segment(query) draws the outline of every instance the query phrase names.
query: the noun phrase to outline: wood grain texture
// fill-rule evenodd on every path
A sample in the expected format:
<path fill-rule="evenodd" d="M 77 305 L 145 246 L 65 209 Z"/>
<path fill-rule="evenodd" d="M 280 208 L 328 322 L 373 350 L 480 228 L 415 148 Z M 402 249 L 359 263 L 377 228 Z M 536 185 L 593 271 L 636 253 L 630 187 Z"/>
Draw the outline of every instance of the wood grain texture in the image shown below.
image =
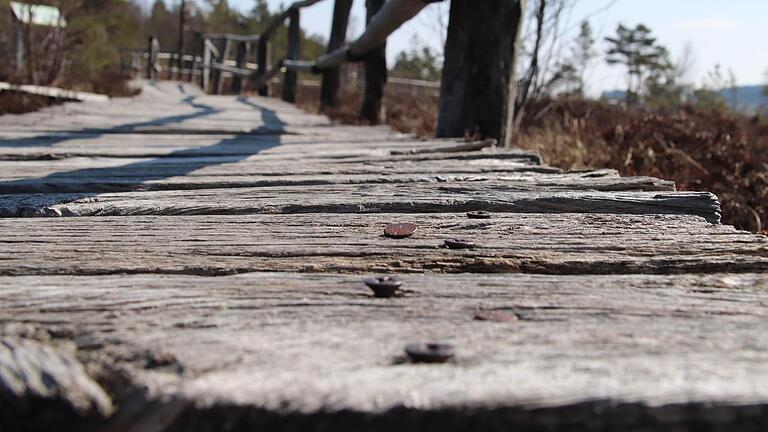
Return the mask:
<path fill-rule="evenodd" d="M 51 219 L 0 219 L 0 275 L 53 274 L 175 273 L 217 275 L 256 271 L 339 272 L 479 272 L 483 273 L 512 272 L 567 274 L 722 272 L 768 271 L 768 238 L 758 237 L 720 225 L 712 225 L 698 217 L 566 214 L 496 215 L 490 220 L 472 220 L 461 214 L 316 214 L 286 215 L 167 217 L 102 217 Z M 394 222 L 412 222 L 418 225 L 416 233 L 408 239 L 389 239 L 383 236 L 384 227 Z M 478 248 L 459 251 L 443 248 L 443 241 L 449 238 L 466 238 L 476 241 Z"/>
<path fill-rule="evenodd" d="M 172 161 L 138 160 L 127 164 L 121 160 L 108 160 L 102 165 L 91 163 L 79 168 L 70 164 L 52 164 L 48 162 L 8 164 L 13 168 L 0 175 L 0 193 L 9 194 L 30 193 L 105 192 L 210 189 L 279 186 L 303 186 L 348 184 L 459 183 L 466 182 L 503 184 L 506 189 L 522 191 L 581 190 L 608 191 L 675 191 L 674 183 L 648 177 L 619 177 L 612 170 L 575 173 L 547 173 L 529 164 L 511 163 L 493 168 L 484 168 L 458 160 L 410 163 L 405 166 L 392 167 L 388 164 L 321 164 L 310 174 L 284 172 L 276 162 L 270 164 L 228 163 L 218 166 L 227 159 L 194 158 L 190 160 Z M 303 171 L 312 171 L 312 167 L 289 165 Z M 34 172 L 40 177 L 28 178 L 28 172 Z"/>
<path fill-rule="evenodd" d="M 0 325 L 12 325 L 0 333 L 0 371 L 0 401 L 3 406 L 0 410 L 0 425 L 11 419 L 19 419 L 7 427 L 19 428 L 50 427 L 51 423 L 65 418 L 107 418 L 113 413 L 114 409 L 111 399 L 101 387 L 89 376 L 84 367 L 75 356 L 74 343 L 64 347 L 23 337 L 2 335 L 13 332 L 13 320 L 3 319 Z"/>
<path fill-rule="evenodd" d="M 416 156 L 406 157 L 424 150 L 433 153 L 444 150 L 452 153 L 456 147 L 465 145 L 456 141 L 432 140 L 417 140 L 410 136 L 390 133 L 382 134 L 370 133 L 358 127 L 347 131 L 334 127 L 315 130 L 303 130 L 299 133 L 227 134 L 218 132 L 209 134 L 191 133 L 170 130 L 163 133 L 142 134 L 89 131 L 85 132 L 32 132 L 0 134 L 0 160 L 51 159 L 79 156 L 128 157 L 183 157 L 225 155 L 263 156 L 274 157 L 281 155 L 302 155 L 309 158 L 319 158 L 366 156 L 378 157 L 390 155 L 404 154 L 403 160 L 418 160 Z M 501 158 L 517 158 L 540 162 L 539 157 L 531 152 L 511 149 L 499 150 L 486 149 L 482 154 L 497 154 Z M 451 154 L 434 155 L 444 159 Z"/>
<path fill-rule="evenodd" d="M 61 430 L 134 432 L 396 430 L 425 432 L 471 430 L 761 431 L 768 429 L 768 278 L 768 239 L 719 225 L 720 209 L 716 196 L 705 192 L 675 192 L 673 182 L 643 177 L 621 177 L 613 170 L 567 172 L 545 165 L 535 153 L 451 140 L 419 140 L 384 127 L 339 126 L 276 99 L 207 96 L 191 86 L 167 82 L 141 82 L 142 96 L 100 104 L 66 104 L 26 115 L 0 117 L 0 257 L 0 431 Z M 456 361 L 440 365 L 412 365 L 402 354 L 407 342 L 445 341 L 456 345 Z M 373 275 L 393 275 L 404 279 L 403 296 L 376 300 L 361 281 Z M 384 238 L 385 225 L 413 222 L 419 227 L 409 239 Z M 449 237 L 474 241 L 475 249 L 452 250 L 442 246 Z M 490 210 L 491 219 L 468 219 L 465 211 Z"/>
<path fill-rule="evenodd" d="M 214 189 L 112 193 L 72 193 L 0 195 L 0 217 L 79 216 L 187 215 L 332 213 L 423 213 L 464 212 L 474 210 L 516 213 L 587 213 L 610 214 L 686 214 L 700 216 L 713 223 L 718 223 L 720 219 L 719 203 L 713 194 L 698 192 L 597 192 L 585 191 L 549 192 L 521 192 L 512 185 L 505 186 L 504 182 L 489 181 L 464 183 L 402 183 L 394 187 L 386 184 L 298 186 L 271 186 L 256 188 Z"/>
<path fill-rule="evenodd" d="M 0 315 L 4 323 L 30 323 L 43 331 L 75 339 L 81 360 L 97 369 L 121 370 L 129 379 L 126 388 L 143 389 L 144 396 L 118 406 L 142 405 L 135 415 L 112 417 L 120 425 L 140 423 L 153 412 L 152 405 L 164 407 L 167 418 L 153 422 L 154 430 L 208 430 L 228 418 L 232 429 L 269 423 L 278 412 L 289 425 L 302 419 L 310 431 L 346 419 L 359 427 L 365 423 L 353 413 L 367 414 L 370 421 L 395 421 L 414 411 L 433 418 L 421 430 L 462 430 L 463 421 L 452 425 L 450 419 L 480 418 L 495 430 L 513 425 L 591 430 L 597 425 L 616 430 L 673 430 L 693 423 L 702 428 L 760 424 L 768 394 L 768 334 L 765 327 L 768 280 L 764 274 L 683 276 L 404 275 L 406 297 L 375 300 L 361 281 L 364 275 L 299 275 L 288 273 L 255 273 L 219 278 L 180 276 L 134 275 L 0 278 Z M 442 365 L 416 365 L 403 360 L 403 346 L 411 341 L 442 340 L 456 345 L 457 361 Z M 500 311 L 518 317 L 512 322 L 475 321 L 477 311 Z M 410 420 L 402 422 L 405 430 L 419 430 Z"/>

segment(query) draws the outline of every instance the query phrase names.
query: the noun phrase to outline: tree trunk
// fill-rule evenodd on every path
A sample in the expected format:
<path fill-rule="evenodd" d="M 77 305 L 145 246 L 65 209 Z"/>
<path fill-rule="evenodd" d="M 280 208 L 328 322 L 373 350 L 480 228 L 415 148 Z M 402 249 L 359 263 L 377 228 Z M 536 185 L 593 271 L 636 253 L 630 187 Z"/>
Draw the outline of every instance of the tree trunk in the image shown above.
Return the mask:
<path fill-rule="evenodd" d="M 15 57 L 15 72 L 20 75 L 24 69 L 25 48 L 25 44 L 23 24 L 17 21 L 14 25 L 14 39 Z"/>
<path fill-rule="evenodd" d="M 515 62 L 519 48 L 518 42 L 525 0 L 484 0 L 481 8 L 476 1 L 464 0 L 452 0 L 448 33 L 445 50 L 445 61 L 441 86 L 440 105 L 437 133 L 437 137 L 460 137 L 467 133 L 498 139 L 501 144 L 506 145 L 510 142 L 514 110 L 515 88 Z"/>
<path fill-rule="evenodd" d="M 371 124 L 377 124 L 381 122 L 381 101 L 383 96 L 384 86 L 387 80 L 386 53 L 386 42 L 379 47 L 367 53 L 364 63 L 365 81 L 365 94 L 360 116 Z M 368 23 L 384 4 L 384 0 L 366 0 L 366 22 Z"/>
<path fill-rule="evenodd" d="M 186 10 L 186 0 L 182 0 L 180 5 L 179 20 L 178 50 L 177 51 L 178 55 L 177 64 L 177 76 L 179 80 L 182 80 L 183 62 L 183 57 L 185 48 L 184 45 L 185 20 Z"/>
<path fill-rule="evenodd" d="M 352 4 L 352 0 L 336 0 L 334 6 L 332 27 L 327 48 L 327 54 L 343 46 L 346 40 L 346 36 L 350 12 Z M 321 109 L 328 107 L 335 107 L 337 104 L 337 96 L 340 85 L 340 68 L 336 67 L 323 72 L 321 91 Z"/>

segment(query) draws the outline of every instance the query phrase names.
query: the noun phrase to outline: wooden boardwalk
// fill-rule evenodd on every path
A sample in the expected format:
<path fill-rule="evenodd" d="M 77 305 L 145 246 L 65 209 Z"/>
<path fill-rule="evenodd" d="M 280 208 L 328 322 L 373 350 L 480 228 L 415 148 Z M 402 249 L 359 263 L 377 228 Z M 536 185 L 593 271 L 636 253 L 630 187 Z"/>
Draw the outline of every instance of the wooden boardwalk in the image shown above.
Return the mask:
<path fill-rule="evenodd" d="M 673 183 L 651 178 L 621 178 L 612 170 L 566 172 L 544 165 L 534 153 L 494 148 L 489 142 L 423 141 L 380 127 L 339 126 L 274 99 L 201 95 L 194 87 L 167 82 L 145 83 L 142 96 L 132 99 L 65 104 L 22 116 L 0 116 L 0 430 L 218 431 L 223 430 L 534 430 L 766 430 L 768 420 L 768 239 L 721 226 L 718 199 L 707 192 L 676 192 Z M 455 346 L 456 358 L 444 364 L 413 364 L 403 355 L 406 343 L 442 341 Z M 404 283 L 401 297 L 376 299 L 362 281 L 373 275 L 397 275 Z M 393 240 L 382 235 L 388 223 L 413 222 L 419 227 L 410 238 Z M 451 237 L 474 241 L 475 249 L 455 250 L 442 246 Z M 468 219 L 466 211 L 491 211 L 491 219 Z"/>

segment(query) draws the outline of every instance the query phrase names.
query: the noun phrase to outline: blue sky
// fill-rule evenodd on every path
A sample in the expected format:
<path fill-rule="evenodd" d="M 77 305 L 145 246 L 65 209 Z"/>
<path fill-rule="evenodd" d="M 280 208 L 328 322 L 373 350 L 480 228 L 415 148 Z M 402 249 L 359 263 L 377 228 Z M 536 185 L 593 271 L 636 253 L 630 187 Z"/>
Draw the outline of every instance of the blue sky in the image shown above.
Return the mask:
<path fill-rule="evenodd" d="M 715 64 L 721 64 L 725 72 L 732 68 L 739 85 L 763 83 L 768 60 L 768 0 L 576 0 L 575 6 L 566 13 L 570 28 L 576 31 L 580 21 L 587 16 L 600 39 L 612 33 L 620 21 L 630 25 L 643 23 L 650 27 L 661 42 L 667 46 L 674 57 L 680 56 L 687 44 L 691 46 L 694 60 L 690 79 L 698 84 Z M 441 45 L 438 27 L 435 23 L 440 14 L 440 7 L 447 12 L 447 5 L 433 4 L 418 17 L 393 34 L 389 41 L 388 56 L 391 61 L 398 52 L 412 47 L 414 41 L 437 48 Z M 333 0 L 325 0 L 305 11 L 302 17 L 302 26 L 311 33 L 326 35 L 329 31 Z M 598 58 L 590 75 L 590 92 L 594 93 L 607 89 L 624 87 L 620 69 L 605 66 Z M 354 0 L 352 34 L 359 34 L 364 28 L 364 0 Z M 230 0 L 231 5 L 246 10 L 253 6 L 253 0 Z M 270 7 L 275 10 L 288 1 L 268 0 Z"/>

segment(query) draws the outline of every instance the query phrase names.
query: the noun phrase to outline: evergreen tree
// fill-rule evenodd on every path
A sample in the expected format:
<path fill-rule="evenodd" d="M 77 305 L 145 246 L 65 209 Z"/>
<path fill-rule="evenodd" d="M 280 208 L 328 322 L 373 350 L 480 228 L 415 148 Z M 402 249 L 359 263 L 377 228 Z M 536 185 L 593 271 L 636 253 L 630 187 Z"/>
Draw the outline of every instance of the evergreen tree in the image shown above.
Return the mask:
<path fill-rule="evenodd" d="M 147 30 L 149 36 L 153 36 L 157 38 L 160 44 L 162 50 L 167 50 L 176 45 L 175 41 L 177 32 L 177 15 L 169 10 L 164 0 L 155 0 L 152 6 L 150 13 Z"/>
<path fill-rule="evenodd" d="M 727 88 L 728 84 L 726 79 L 723 74 L 721 64 L 716 64 L 712 70 L 708 71 L 701 87 L 694 92 L 694 101 L 697 106 L 714 111 L 723 111 L 727 110 L 727 103 L 723 95 L 723 91 Z"/>
<path fill-rule="evenodd" d="M 207 18 L 206 30 L 209 32 L 218 33 L 241 33 L 240 18 L 239 14 L 234 10 L 230 8 L 227 0 L 219 0 L 215 3 L 211 0 L 212 5 L 212 9 Z"/>
<path fill-rule="evenodd" d="M 269 11 L 267 1 L 265 0 L 256 0 L 255 4 L 251 12 L 251 20 L 254 22 L 265 26 L 273 18 Z"/>
<path fill-rule="evenodd" d="M 616 31 L 616 36 L 604 38 L 608 44 L 606 62 L 610 65 L 621 65 L 626 68 L 627 78 L 627 101 L 631 103 L 637 102 L 652 89 L 673 84 L 669 81 L 672 75 L 668 72 L 673 71 L 673 66 L 669 58 L 669 54 L 666 48 L 659 44 L 649 28 L 642 24 L 632 28 L 619 24 Z"/>
<path fill-rule="evenodd" d="M 424 46 L 419 49 L 413 49 L 399 53 L 392 71 L 394 75 L 405 78 L 417 79 L 433 81 L 439 81 L 441 77 L 441 72 L 442 66 L 439 61 L 437 54 L 432 51 L 429 47 Z"/>
<path fill-rule="evenodd" d="M 584 95 L 586 88 L 586 73 L 596 54 L 594 47 L 595 40 L 593 31 L 588 21 L 584 20 L 581 24 L 579 34 L 576 39 L 572 51 L 573 66 L 572 67 L 576 84 L 575 92 L 580 96 Z"/>

